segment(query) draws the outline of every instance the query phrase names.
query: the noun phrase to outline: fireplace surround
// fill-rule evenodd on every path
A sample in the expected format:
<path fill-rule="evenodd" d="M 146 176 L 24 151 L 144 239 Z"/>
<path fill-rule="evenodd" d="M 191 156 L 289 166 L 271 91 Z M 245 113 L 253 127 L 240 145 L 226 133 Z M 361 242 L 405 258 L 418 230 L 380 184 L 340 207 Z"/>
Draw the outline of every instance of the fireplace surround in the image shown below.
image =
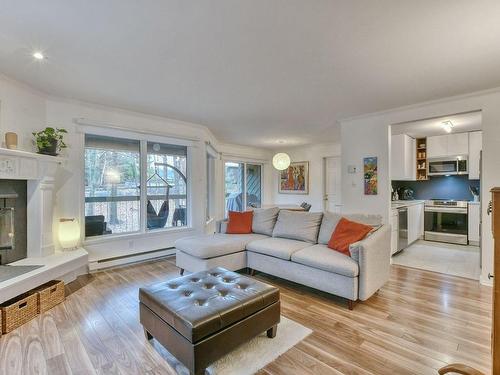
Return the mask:
<path fill-rule="evenodd" d="M 55 183 L 55 175 L 60 164 L 64 163 L 64 159 L 22 151 L 14 150 L 0 149 L 0 182 L 5 181 L 25 181 L 26 185 L 26 210 L 27 214 L 26 223 L 26 257 L 37 257 L 49 255 L 54 253 L 54 246 L 52 229 L 53 219 L 53 194 Z"/>
<path fill-rule="evenodd" d="M 26 214 L 25 228 L 26 233 L 25 258 L 1 267 L 29 266 L 34 269 L 0 282 L 0 303 L 14 297 L 48 281 L 55 279 L 61 279 L 67 282 L 74 280 L 77 275 L 88 272 L 88 254 L 82 247 L 69 252 L 56 251 L 53 238 L 54 208 L 54 198 L 55 178 L 58 168 L 62 168 L 65 162 L 63 158 L 41 155 L 30 152 L 0 148 L 0 187 L 3 181 L 15 181 L 15 184 L 25 184 Z M 22 198 L 22 188 L 21 193 L 14 191 L 11 197 Z M 15 228 L 15 236 L 20 228 Z M 12 206 L 14 203 L 10 200 L 8 204 Z M 14 243 L 15 248 L 19 245 Z"/>

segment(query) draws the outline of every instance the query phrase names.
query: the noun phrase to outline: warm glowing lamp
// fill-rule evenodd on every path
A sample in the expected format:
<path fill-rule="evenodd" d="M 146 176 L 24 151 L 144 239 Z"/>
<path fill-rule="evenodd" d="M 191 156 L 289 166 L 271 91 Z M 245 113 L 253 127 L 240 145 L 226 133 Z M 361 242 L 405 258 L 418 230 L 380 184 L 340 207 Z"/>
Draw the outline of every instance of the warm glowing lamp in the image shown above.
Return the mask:
<path fill-rule="evenodd" d="M 67 249 L 72 249 L 76 248 L 80 239 L 80 226 L 78 222 L 75 218 L 62 218 L 59 220 L 58 235 L 60 244 L 62 248 Z"/>
<path fill-rule="evenodd" d="M 272 160 L 272 163 L 275 169 L 279 170 L 283 170 L 287 169 L 290 165 L 291 160 L 290 159 L 289 155 L 285 153 L 278 153 L 276 154 L 275 154 Z"/>

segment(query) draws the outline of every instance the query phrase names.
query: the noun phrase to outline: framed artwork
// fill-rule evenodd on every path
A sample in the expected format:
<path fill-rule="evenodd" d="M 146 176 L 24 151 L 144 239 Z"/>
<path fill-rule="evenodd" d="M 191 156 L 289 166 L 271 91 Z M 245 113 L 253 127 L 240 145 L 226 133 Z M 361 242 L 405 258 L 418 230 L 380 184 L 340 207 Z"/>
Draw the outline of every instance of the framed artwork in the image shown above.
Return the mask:
<path fill-rule="evenodd" d="M 280 172 L 280 176 L 278 192 L 282 194 L 309 194 L 309 162 L 292 162 L 288 168 Z"/>
<path fill-rule="evenodd" d="M 377 163 L 377 157 L 367 157 L 363 159 L 364 175 L 364 195 L 378 195 L 378 186 Z"/>

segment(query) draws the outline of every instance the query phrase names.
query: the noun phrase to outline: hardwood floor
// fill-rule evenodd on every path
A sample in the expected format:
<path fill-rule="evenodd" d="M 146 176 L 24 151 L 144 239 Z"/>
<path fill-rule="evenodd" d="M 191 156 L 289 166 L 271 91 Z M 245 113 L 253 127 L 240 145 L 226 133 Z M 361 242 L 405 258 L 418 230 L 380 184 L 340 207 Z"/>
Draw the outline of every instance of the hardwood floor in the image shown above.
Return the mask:
<path fill-rule="evenodd" d="M 313 333 L 293 348 L 260 371 L 260 375 L 283 374 L 437 374 L 436 370 L 447 363 L 463 362 L 489 374 L 490 365 L 491 288 L 481 286 L 475 281 L 397 266 L 393 266 L 390 281 L 369 301 L 356 304 L 353 311 L 348 311 L 344 300 L 314 290 L 258 273 L 257 278 L 281 287 L 282 314 L 312 329 Z M 15 331 L 0 338 L 0 374 L 12 375 L 23 374 L 175 374 L 164 358 L 164 351 L 156 341 L 152 346 L 145 340 L 142 328 L 138 321 L 137 290 L 139 286 L 179 276 L 173 258 L 164 260 L 117 268 L 82 277 L 67 286 L 67 298 L 65 302 Z"/>

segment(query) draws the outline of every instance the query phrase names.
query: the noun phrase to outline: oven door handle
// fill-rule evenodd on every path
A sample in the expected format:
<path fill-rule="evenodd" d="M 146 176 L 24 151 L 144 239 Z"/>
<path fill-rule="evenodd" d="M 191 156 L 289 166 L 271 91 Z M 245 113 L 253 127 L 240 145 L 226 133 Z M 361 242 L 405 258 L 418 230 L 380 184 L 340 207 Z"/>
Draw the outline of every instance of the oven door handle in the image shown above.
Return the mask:
<path fill-rule="evenodd" d="M 457 208 L 437 207 L 425 207 L 424 210 L 426 212 L 448 213 L 465 214 L 467 214 L 468 213 L 466 208 Z"/>

